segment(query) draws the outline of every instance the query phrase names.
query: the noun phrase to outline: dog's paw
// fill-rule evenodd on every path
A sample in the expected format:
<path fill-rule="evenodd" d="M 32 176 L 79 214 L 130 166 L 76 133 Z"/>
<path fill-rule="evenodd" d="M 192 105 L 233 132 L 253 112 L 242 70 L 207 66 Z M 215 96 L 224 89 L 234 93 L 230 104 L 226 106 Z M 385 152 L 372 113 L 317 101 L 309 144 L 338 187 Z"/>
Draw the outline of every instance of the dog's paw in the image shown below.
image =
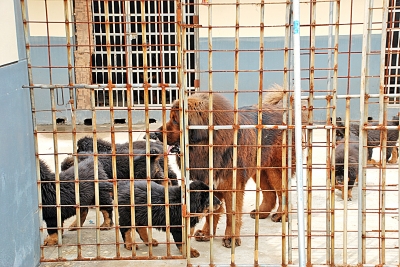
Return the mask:
<path fill-rule="evenodd" d="M 232 244 L 232 238 L 230 237 L 224 237 L 222 240 L 222 244 L 224 247 L 231 248 Z M 235 246 L 240 246 L 241 244 L 241 239 L 239 238 L 235 238 Z"/>
<path fill-rule="evenodd" d="M 269 212 L 258 212 L 259 216 L 259 219 L 265 219 L 269 216 Z M 250 212 L 250 217 L 254 219 L 256 218 L 256 215 L 257 213 L 255 209 Z"/>
<path fill-rule="evenodd" d="M 273 214 L 271 218 L 272 221 L 275 222 L 282 222 L 282 217 L 281 215 L 276 213 L 277 214 Z"/>
<path fill-rule="evenodd" d="M 103 222 L 104 223 L 100 225 L 100 230 L 111 230 L 113 225 L 115 224 L 111 221 L 109 221 L 105 222 L 107 221 Z"/>
<path fill-rule="evenodd" d="M 159 244 L 158 241 L 156 239 L 152 239 L 152 242 L 151 243 L 153 247 L 159 246 L 157 245 Z M 147 247 L 149 244 L 149 243 L 145 243 Z"/>
<path fill-rule="evenodd" d="M 124 246 L 127 250 L 132 250 L 133 245 L 132 247 L 132 245 L 134 244 L 130 243 L 125 243 Z M 135 245 L 136 249 L 138 249 L 138 245 L 137 244 Z"/>
<path fill-rule="evenodd" d="M 44 245 L 46 246 L 50 246 L 57 245 L 58 243 L 58 235 L 57 233 L 53 233 L 53 234 L 47 236 L 45 240 L 44 241 Z"/>
<path fill-rule="evenodd" d="M 210 236 L 209 235 L 205 235 L 205 233 L 201 230 L 197 230 L 194 235 L 196 241 L 201 242 L 205 242 L 210 240 Z"/>
<path fill-rule="evenodd" d="M 196 258 L 200 256 L 200 254 L 196 249 L 192 248 L 190 250 L 190 254 L 191 258 Z"/>

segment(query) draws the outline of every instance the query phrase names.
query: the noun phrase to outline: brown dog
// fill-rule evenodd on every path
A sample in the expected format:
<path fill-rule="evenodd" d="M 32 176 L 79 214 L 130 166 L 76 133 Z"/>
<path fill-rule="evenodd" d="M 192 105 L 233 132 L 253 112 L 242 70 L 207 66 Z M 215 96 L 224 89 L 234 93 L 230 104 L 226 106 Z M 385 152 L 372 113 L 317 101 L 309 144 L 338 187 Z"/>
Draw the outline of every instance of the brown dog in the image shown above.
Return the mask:
<path fill-rule="evenodd" d="M 257 130 L 249 128 L 240 128 L 239 125 L 258 125 L 258 110 L 256 106 L 243 107 L 239 109 L 237 126 L 234 119 L 234 109 L 227 99 L 220 94 L 214 93 L 212 102 L 213 126 L 222 125 L 231 125 L 237 129 L 237 161 L 233 162 L 235 130 L 231 129 L 214 129 L 213 134 L 213 143 L 212 147 L 213 157 L 213 181 L 216 197 L 225 200 L 227 216 L 225 234 L 223 241 L 224 247 L 231 247 L 234 238 L 236 246 L 241 246 L 240 232 L 242 221 L 242 210 L 245 185 L 249 178 L 256 179 L 257 161 Z M 276 222 L 281 220 L 282 214 L 282 179 L 283 153 L 282 136 L 283 130 L 275 129 L 262 129 L 261 144 L 260 184 L 263 195 L 263 200 L 259 208 L 259 218 L 266 218 L 275 206 L 277 195 L 279 200 L 279 206 L 276 214 L 272 215 L 272 220 Z M 210 166 L 209 161 L 209 129 L 190 129 L 188 137 L 189 147 L 190 180 L 200 180 L 208 184 Z M 196 93 L 187 98 L 189 125 L 209 125 L 210 102 L 208 93 Z M 166 129 L 162 128 L 154 135 L 162 141 L 162 131 L 166 131 L 167 143 L 172 146 L 180 145 L 180 139 L 181 127 L 179 123 L 179 102 L 175 101 L 171 109 L 170 118 L 166 125 Z M 263 104 L 262 125 L 282 125 L 283 112 L 275 105 Z M 208 241 L 210 237 L 210 227 L 208 216 L 202 230 L 198 230 L 195 234 L 197 241 Z M 214 215 L 213 228 L 215 234 L 219 217 L 224 211 L 222 206 Z M 235 232 L 232 231 L 232 214 L 236 215 Z M 233 188 L 236 193 L 236 199 L 235 208 L 233 208 Z M 255 210 L 250 215 L 255 218 Z M 236 185 L 232 184 L 235 177 Z M 293 146 L 293 160 L 295 154 Z"/>

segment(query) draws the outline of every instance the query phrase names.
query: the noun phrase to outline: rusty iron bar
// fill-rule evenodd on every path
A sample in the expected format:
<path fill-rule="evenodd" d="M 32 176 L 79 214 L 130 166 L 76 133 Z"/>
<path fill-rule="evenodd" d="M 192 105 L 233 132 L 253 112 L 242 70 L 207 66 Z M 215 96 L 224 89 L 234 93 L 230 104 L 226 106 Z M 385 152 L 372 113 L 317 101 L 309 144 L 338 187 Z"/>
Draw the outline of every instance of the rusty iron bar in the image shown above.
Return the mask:
<path fill-rule="evenodd" d="M 254 245 L 254 264 L 257 265 L 259 264 L 259 233 L 260 235 L 259 226 L 259 216 L 260 194 L 260 177 L 261 155 L 262 133 L 262 129 L 259 127 L 257 130 L 257 139 L 256 162 L 257 167 L 256 172 L 256 190 L 255 213 L 255 227 L 254 234 L 255 238 Z M 264 0 L 261 0 L 260 7 L 260 35 L 259 40 L 260 44 L 259 67 L 259 82 L 258 105 L 258 120 L 257 122 L 258 126 L 262 125 L 262 98 L 264 79 L 263 80 L 264 58 L 264 19 L 265 9 Z"/>
<path fill-rule="evenodd" d="M 72 51 L 73 47 L 71 44 L 71 34 L 75 37 L 74 28 L 75 27 L 71 27 L 70 23 L 73 18 L 72 14 L 73 12 L 73 5 L 72 1 L 68 0 L 64 0 L 64 14 L 65 26 L 66 40 L 67 42 L 66 47 L 67 51 L 68 73 L 68 77 L 69 85 L 73 87 L 74 81 L 73 76 Z M 80 190 L 79 181 L 78 162 L 78 158 L 74 155 L 74 161 L 75 193 L 76 212 L 77 234 L 77 259 L 83 258 L 82 253 L 82 239 L 80 205 L 80 198 L 79 194 Z M 76 113 L 74 95 L 73 88 L 69 87 L 69 95 L 70 97 L 66 107 L 69 103 L 71 110 L 72 139 L 73 154 L 77 154 L 77 149 L 76 142 L 77 144 L 76 129 Z M 65 89 L 61 88 L 62 92 Z M 72 34 L 70 31 L 71 28 Z"/>
<path fill-rule="evenodd" d="M 281 254 L 282 252 L 282 264 L 291 264 L 293 261 L 293 240 L 290 236 L 293 232 L 293 226 L 292 205 L 290 204 L 292 200 L 292 195 L 290 189 L 292 185 L 291 177 L 292 171 L 292 148 L 287 145 L 293 143 L 293 131 L 289 130 L 283 132 L 282 139 L 282 207 L 283 214 L 282 218 L 282 238 L 281 243 L 287 245 L 282 245 Z M 287 112 L 288 108 L 291 104 L 290 91 L 291 86 L 290 71 L 292 62 L 290 53 L 292 37 L 291 33 L 292 21 L 291 23 L 292 13 L 291 4 L 288 0 L 285 5 L 285 29 L 284 52 L 284 66 L 283 87 L 285 92 L 283 95 L 282 104 L 283 114 L 282 123 L 288 125 L 288 120 L 292 125 L 293 119 L 293 112 Z M 286 229 L 286 225 L 286 221 L 288 225 Z"/>
<path fill-rule="evenodd" d="M 327 204 L 327 210 L 330 212 L 327 212 L 327 254 L 329 254 L 328 261 L 327 263 L 334 265 L 335 263 L 335 199 L 334 190 L 335 182 L 335 178 L 326 181 L 327 182 L 327 187 L 331 186 L 327 190 L 327 197 L 329 204 Z M 336 125 L 336 110 L 337 104 L 338 72 L 338 59 L 339 33 L 340 11 L 340 0 L 336 0 L 336 4 L 335 8 L 336 12 L 335 17 L 334 45 L 333 73 L 332 90 L 332 104 L 333 102 L 332 119 L 333 125 L 337 126 Z M 331 177 L 335 177 L 335 172 L 334 168 L 331 168 L 329 173 L 327 170 L 327 180 Z M 335 145 L 332 146 L 331 162 L 335 162 Z M 336 144 L 336 135 L 332 130 L 332 142 Z M 329 8 L 334 8 L 333 1 Z M 331 236 L 331 240 L 329 242 L 329 236 Z M 329 150 L 327 147 L 327 153 Z"/>
<path fill-rule="evenodd" d="M 295 0 L 292 2 L 293 16 L 293 55 L 294 87 L 294 106 L 295 110 L 300 111 L 302 110 L 301 105 L 301 80 L 300 61 L 301 63 L 300 54 L 300 2 Z M 297 207 L 298 229 L 298 248 L 299 266 L 302 267 L 306 266 L 305 251 L 304 207 L 303 186 L 303 181 L 302 164 L 296 164 L 297 192 Z M 302 162 L 302 147 L 301 116 L 301 112 L 295 112 L 295 134 L 296 156 L 296 162 Z"/>
<path fill-rule="evenodd" d="M 368 22 L 370 15 L 373 0 L 369 0 L 365 5 L 364 14 L 363 41 L 363 47 L 366 47 L 362 51 L 361 73 L 360 96 L 360 119 L 359 140 L 363 143 L 359 145 L 359 166 L 364 166 L 359 169 L 358 177 L 359 179 L 359 184 L 363 185 L 358 187 L 359 200 L 358 203 L 358 245 L 358 264 L 366 264 L 366 213 L 365 215 L 366 207 L 366 191 L 361 190 L 366 187 L 366 169 L 363 167 L 366 166 L 366 158 L 367 150 L 365 146 L 367 143 L 367 131 L 363 129 L 362 125 L 366 123 L 368 119 L 368 100 L 369 86 L 367 77 L 368 75 L 368 69 L 367 67 L 369 63 L 368 56 L 370 48 L 370 34 Z"/>
<path fill-rule="evenodd" d="M 183 235 L 183 240 L 186 240 L 184 246 L 186 253 L 187 258 L 190 258 L 191 252 L 191 239 L 190 218 L 191 202 L 190 200 L 191 198 L 189 190 L 189 182 L 187 182 L 185 188 L 185 192 L 187 192 L 186 197 L 186 202 L 184 207 L 187 208 L 185 212 L 186 216 L 184 219 L 185 223 L 184 231 L 182 231 Z M 182 61 L 181 68 L 182 78 L 181 82 L 182 86 L 181 89 L 189 94 L 189 92 L 187 89 L 187 83 L 186 76 L 187 70 L 186 59 L 187 61 L 186 52 L 186 28 L 181 24 L 181 33 L 182 37 L 181 42 L 181 48 L 182 54 L 181 52 Z M 181 8 L 179 8 L 180 14 L 176 14 L 182 18 L 181 23 L 184 23 L 185 13 L 185 7 L 181 1 Z"/>
<path fill-rule="evenodd" d="M 54 159 L 55 169 L 55 173 L 54 171 L 55 177 L 56 199 L 57 222 L 58 245 L 58 253 L 59 257 L 62 257 L 62 251 L 61 247 L 62 245 L 62 241 L 63 225 L 61 219 L 61 210 L 60 179 L 58 167 L 59 166 L 58 157 L 58 140 L 56 120 L 56 110 L 57 112 L 54 93 L 54 89 L 50 89 L 50 98 L 52 113 L 51 111 L 52 119 L 52 125 L 53 147 Z"/>
<path fill-rule="evenodd" d="M 30 100 L 32 116 L 33 133 L 33 137 L 35 153 L 36 178 L 37 180 L 38 204 L 39 208 L 38 210 L 39 220 L 41 221 L 43 217 L 43 213 L 42 206 L 42 197 L 40 173 L 40 167 L 38 149 L 38 128 L 36 114 L 36 107 L 35 102 L 34 87 L 29 88 L 30 94 Z M 25 0 L 20 0 L 21 12 L 23 27 L 25 46 L 27 66 L 28 80 L 30 87 L 34 84 L 32 72 L 31 49 L 30 41 L 29 28 L 28 18 L 27 13 L 28 9 Z M 40 260 L 45 259 L 43 243 L 41 241 L 40 252 Z M 40 240 L 44 240 L 44 235 L 45 235 L 43 227 L 40 227 L 39 232 Z"/>
<path fill-rule="evenodd" d="M 213 23 L 212 19 L 213 13 L 213 5 L 209 4 L 207 7 L 208 21 L 208 32 L 207 30 L 208 38 L 208 86 L 210 106 L 213 107 L 213 94 L 211 93 L 213 90 L 213 45 Z M 210 126 L 209 131 L 209 164 L 208 162 L 210 168 L 209 173 L 209 177 L 214 177 L 214 173 L 213 156 L 214 158 L 213 149 L 213 132 Z M 210 259 L 209 264 L 214 264 L 215 257 L 213 249 L 214 241 L 214 237 L 216 234 L 214 231 L 214 227 L 210 227 L 210 244 L 209 253 Z M 209 126 L 214 124 L 213 116 L 213 112 L 209 112 Z M 214 226 L 214 216 L 209 216 L 210 226 Z M 209 179 L 209 188 L 212 188 L 213 184 L 213 179 Z M 212 190 L 210 193 L 210 199 L 215 195 Z M 209 207 L 213 208 L 213 203 L 210 202 L 211 206 Z"/>
<path fill-rule="evenodd" d="M 382 162 L 382 166 L 378 169 L 382 176 L 382 184 L 379 188 L 380 192 L 380 204 L 379 202 L 380 210 L 380 233 L 379 231 L 380 239 L 380 252 L 379 263 L 382 265 L 386 264 L 386 219 L 385 215 L 386 211 L 386 174 L 387 134 L 387 128 L 381 130 L 380 138 L 381 150 L 381 155 L 380 161 Z M 381 34 L 381 44 L 380 67 L 380 77 L 379 82 L 380 86 L 379 111 L 379 123 L 382 125 L 387 125 L 387 108 L 388 102 L 383 95 L 385 92 L 385 70 L 386 66 L 385 62 L 386 54 L 386 34 Z M 382 5 L 382 24 L 381 28 L 383 33 L 387 33 L 388 9 L 388 0 L 383 0 Z M 371 22 L 373 13 L 371 10 L 369 19 Z"/>
<path fill-rule="evenodd" d="M 239 87 L 239 45 L 240 13 L 240 0 L 236 0 L 235 9 L 235 41 L 234 64 L 234 87 L 233 100 L 234 114 L 233 125 L 235 126 L 233 130 L 233 139 L 232 174 L 232 215 L 231 220 L 232 224 L 231 233 L 231 265 L 235 264 L 236 258 L 236 239 L 241 237 L 236 233 L 240 231 L 240 229 L 236 229 L 236 214 L 237 208 L 236 204 L 237 198 L 236 186 L 237 176 L 238 153 L 237 149 L 238 141 L 238 136 L 239 130 L 237 126 L 239 125 L 238 103 Z M 226 211 L 228 222 L 228 207 Z"/>
<path fill-rule="evenodd" d="M 312 212 L 312 183 L 313 179 L 312 172 L 312 164 L 313 146 L 307 146 L 307 166 L 306 170 L 307 184 L 307 219 L 306 230 L 307 238 L 306 242 L 307 246 L 306 251 L 306 264 L 309 265 L 311 264 L 312 250 Z M 316 0 L 310 0 L 310 10 L 309 45 L 310 49 L 309 60 L 309 91 L 308 106 L 313 108 L 313 101 L 315 82 L 315 61 L 316 31 Z M 311 129 L 307 129 L 307 143 L 312 144 L 313 131 Z M 313 124 L 313 111 L 308 112 L 308 124 Z M 299 110 L 295 110 L 298 112 Z"/>
<path fill-rule="evenodd" d="M 141 23 L 142 37 L 143 64 L 143 73 L 144 101 L 145 107 L 144 112 L 146 124 L 145 123 L 146 139 L 146 154 L 149 154 L 146 157 L 146 165 L 147 187 L 147 200 L 148 208 L 147 206 L 148 218 L 148 239 L 151 240 L 153 239 L 152 234 L 152 227 L 151 190 L 151 184 L 150 157 L 150 142 L 148 134 L 150 131 L 148 120 L 149 116 L 149 82 L 147 78 L 148 76 L 148 63 L 147 58 L 148 48 L 146 22 L 147 21 L 146 14 L 146 4 L 149 6 L 150 2 L 144 0 L 140 0 Z M 153 256 L 153 246 L 151 242 L 148 247 L 149 256 Z"/>

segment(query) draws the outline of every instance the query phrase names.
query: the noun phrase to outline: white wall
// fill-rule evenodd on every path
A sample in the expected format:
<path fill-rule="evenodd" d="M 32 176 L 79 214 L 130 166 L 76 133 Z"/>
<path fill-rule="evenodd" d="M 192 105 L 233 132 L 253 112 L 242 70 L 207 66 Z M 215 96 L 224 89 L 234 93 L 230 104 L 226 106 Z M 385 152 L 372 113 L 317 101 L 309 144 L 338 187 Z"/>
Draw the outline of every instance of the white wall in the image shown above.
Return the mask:
<path fill-rule="evenodd" d="M 212 33 L 213 37 L 235 37 L 236 7 L 236 0 L 210 0 L 212 8 L 212 12 L 211 25 L 213 26 Z M 240 37 L 256 37 L 260 36 L 260 27 L 261 8 L 257 0 L 242 0 L 243 5 L 240 6 L 239 19 L 239 23 L 240 27 L 239 32 Z M 264 30 L 264 36 L 285 36 L 286 0 L 276 0 L 274 1 L 268 1 L 264 8 L 264 24 L 266 27 Z M 355 25 L 358 23 L 362 23 L 364 19 L 364 6 L 367 0 L 357 0 L 351 1 L 347 0 L 345 1 L 340 1 L 340 24 L 346 24 L 353 23 L 352 34 L 362 34 L 363 29 L 363 25 Z M 316 6 L 316 23 L 321 25 L 316 27 L 316 35 L 328 35 L 329 27 L 320 24 L 329 24 L 329 11 L 330 3 L 326 1 L 317 1 Z M 301 25 L 310 25 L 310 3 L 302 3 L 300 6 L 300 21 Z M 204 27 L 209 26 L 209 5 L 205 4 L 200 6 L 199 10 L 200 20 L 200 24 Z M 373 22 L 382 22 L 382 9 L 374 9 L 373 18 Z M 339 35 L 348 35 L 350 31 L 350 26 L 344 25 L 340 25 Z M 300 34 L 303 36 L 308 36 L 310 31 L 308 27 L 301 27 Z M 208 29 L 203 27 L 200 31 L 200 37 L 208 37 Z M 382 0 L 374 0 L 374 8 L 382 8 Z M 350 17 L 351 5 L 353 1 L 352 15 Z M 250 28 L 241 27 L 243 26 L 254 26 Z M 229 26 L 228 29 L 223 27 Z"/>
<path fill-rule="evenodd" d="M 16 30 L 15 13 L 14 0 L 0 0 L 0 25 L 2 25 L 0 28 L 0 36 L 4 36 L 3 37 L 0 43 L 0 66 L 6 64 L 13 62 L 18 61 L 19 58 L 18 53 L 17 39 Z"/>
<path fill-rule="evenodd" d="M 44 0 L 27 0 L 29 22 L 30 36 L 46 36 L 48 35 L 54 37 L 66 37 L 65 23 L 64 0 L 47 0 L 47 16 L 46 13 L 46 6 Z M 68 20 L 71 21 L 71 12 L 70 1 L 68 1 L 68 5 L 67 9 L 68 15 Z M 72 37 L 72 26 L 70 23 L 70 34 Z M 45 22 L 49 22 L 48 26 Z"/>

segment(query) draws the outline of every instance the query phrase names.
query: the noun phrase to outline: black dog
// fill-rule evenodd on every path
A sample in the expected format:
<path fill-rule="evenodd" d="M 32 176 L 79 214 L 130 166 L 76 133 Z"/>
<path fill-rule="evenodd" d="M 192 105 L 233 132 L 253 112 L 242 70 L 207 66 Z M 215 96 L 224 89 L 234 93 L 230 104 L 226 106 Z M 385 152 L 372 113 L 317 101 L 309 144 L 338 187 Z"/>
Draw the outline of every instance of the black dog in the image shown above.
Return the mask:
<path fill-rule="evenodd" d="M 116 152 L 116 179 L 130 179 L 129 151 L 123 149 Z M 133 168 L 134 172 L 133 175 L 135 179 L 146 179 L 147 175 L 146 160 L 146 151 L 134 149 L 133 154 L 134 152 L 133 164 L 134 164 Z M 156 182 L 162 184 L 164 180 L 164 169 L 160 166 L 158 158 L 160 157 L 160 151 L 156 149 L 151 149 L 150 154 L 150 178 Z M 110 154 L 100 153 L 98 155 L 98 161 L 102 164 L 103 168 L 107 175 L 109 179 L 113 179 L 112 164 L 112 157 Z M 74 165 L 74 161 L 73 156 L 68 156 L 70 157 L 65 158 L 61 164 L 61 170 L 65 170 Z M 78 157 L 79 162 L 87 158 L 89 152 L 79 152 Z"/>
<path fill-rule="evenodd" d="M 132 250 L 131 225 L 131 205 L 130 183 L 122 180 L 118 185 L 119 216 L 120 230 L 124 243 L 125 248 Z M 147 188 L 147 183 L 144 181 L 134 181 L 135 207 L 135 222 L 136 230 L 143 241 L 148 245 L 149 243 L 146 227 L 148 223 Z M 181 190 L 181 186 L 172 186 L 168 188 L 169 196 L 170 231 L 179 250 L 182 252 L 182 213 Z M 195 181 L 190 184 L 190 213 L 197 213 L 190 220 L 191 234 L 195 227 L 203 213 L 208 212 L 210 203 L 209 196 L 209 187 L 204 183 L 200 181 Z M 152 219 L 152 226 L 161 231 L 166 231 L 166 222 L 165 199 L 165 188 L 157 183 L 151 182 L 151 203 L 156 205 L 151 205 Z M 214 211 L 220 207 L 221 202 L 215 195 L 213 199 Z M 191 248 L 191 257 L 197 257 L 201 254 L 195 249 Z M 158 242 L 155 240 L 151 240 L 152 246 L 157 246 Z"/>
<path fill-rule="evenodd" d="M 93 152 L 93 138 L 88 136 L 78 139 L 77 146 L 77 152 Z M 158 141 L 150 141 L 150 150 L 154 149 L 159 151 L 159 155 L 158 160 L 161 167 L 164 171 L 164 158 L 163 153 L 164 155 L 163 143 Z M 97 148 L 99 153 L 111 153 L 112 149 L 111 143 L 102 139 L 97 139 Z M 172 185 L 178 185 L 177 175 L 168 164 L 168 178 Z M 143 140 L 133 141 L 133 149 L 144 150 L 145 152 L 147 143 Z M 120 144 L 116 144 L 116 151 L 122 151 L 129 150 L 129 142 Z"/>
<path fill-rule="evenodd" d="M 44 241 L 44 245 L 52 245 L 57 244 L 58 240 L 57 225 L 56 193 L 55 174 L 49 168 L 44 161 L 40 160 L 40 173 L 43 219 L 47 225 L 48 236 Z M 95 186 L 93 181 L 95 175 L 93 158 L 89 158 L 78 164 L 79 184 L 79 196 L 81 223 L 82 227 L 88 212 L 88 206 L 95 205 Z M 75 177 L 73 167 L 59 174 L 60 184 L 61 223 L 62 224 L 67 219 L 75 215 L 76 211 L 75 186 Z M 98 171 L 99 187 L 99 199 L 100 209 L 104 217 L 104 223 L 100 226 L 102 230 L 109 229 L 113 225 L 112 218 L 112 198 L 109 192 L 112 190 L 112 183 L 107 182 L 107 176 L 99 163 Z M 69 227 L 73 228 L 77 226 L 73 224 Z"/>
<path fill-rule="evenodd" d="M 367 159 L 369 164 L 375 164 L 376 162 L 372 160 L 373 150 L 374 147 L 378 147 L 381 145 L 380 140 L 381 130 L 367 130 L 367 138 L 368 154 Z M 392 150 L 396 148 L 397 141 L 399 137 L 399 131 L 396 129 L 387 129 L 387 139 L 386 162 L 392 163 L 397 161 L 397 155 L 395 160 L 393 155 L 392 161 L 388 161 L 392 155 Z M 337 141 L 343 139 L 345 134 L 345 126 L 343 122 L 339 117 L 337 120 L 337 126 L 340 127 L 336 129 L 336 137 Z M 352 123 L 350 126 L 350 134 L 359 137 L 359 124 Z M 399 116 L 393 116 L 392 120 L 388 121 L 387 126 L 399 126 Z M 367 125 L 373 126 L 377 126 L 380 124 L 376 122 L 372 122 Z"/>
<path fill-rule="evenodd" d="M 358 136 L 350 135 L 349 139 L 348 158 L 348 200 L 351 201 L 352 199 L 352 189 L 357 179 L 358 175 L 359 150 L 359 143 Z M 342 190 L 342 199 L 344 199 L 344 192 L 343 188 L 344 182 L 344 176 L 345 172 L 344 168 L 345 156 L 345 143 L 343 139 L 337 143 L 337 146 L 335 152 L 335 176 L 336 188 Z"/>

